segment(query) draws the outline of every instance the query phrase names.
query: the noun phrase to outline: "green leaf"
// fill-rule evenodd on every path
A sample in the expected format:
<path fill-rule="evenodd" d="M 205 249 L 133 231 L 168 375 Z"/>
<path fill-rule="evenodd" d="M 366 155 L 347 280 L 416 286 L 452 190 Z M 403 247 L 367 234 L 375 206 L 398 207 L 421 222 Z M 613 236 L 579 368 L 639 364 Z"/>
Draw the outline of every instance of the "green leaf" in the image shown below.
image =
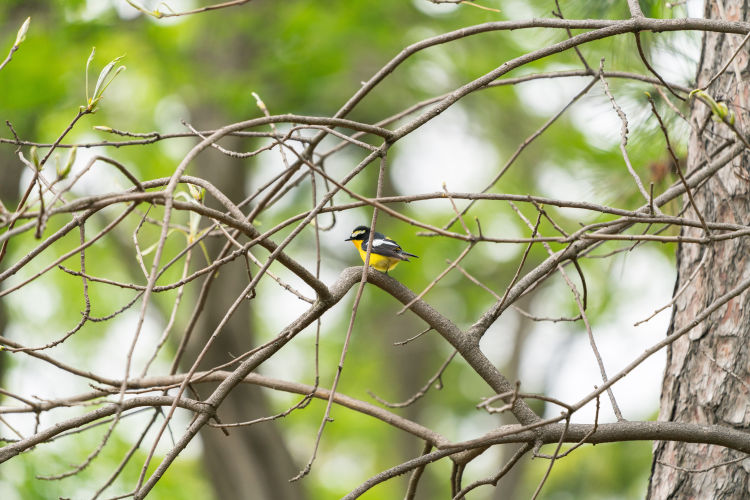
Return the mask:
<path fill-rule="evenodd" d="M 38 151 L 36 146 L 32 146 L 30 149 L 30 157 L 31 161 L 37 170 L 39 170 L 40 166 L 40 162 L 38 154 Z"/>
<path fill-rule="evenodd" d="M 18 31 L 14 46 L 18 46 L 25 40 L 30 24 L 31 17 L 27 17 L 26 19 Z"/>
<path fill-rule="evenodd" d="M 95 52 L 95 46 L 88 59 L 86 66 L 86 106 L 81 109 L 92 113 L 96 111 L 96 106 L 101 99 L 104 92 L 120 72 L 127 68 L 124 66 L 120 66 L 111 74 L 115 65 L 125 56 L 119 56 L 108 63 L 101 71 L 98 77 L 93 93 L 89 96 L 89 87 L 88 80 L 89 68 Z"/>
<path fill-rule="evenodd" d="M 66 178 L 71 170 L 73 164 L 74 164 L 77 154 L 77 146 L 74 146 L 70 151 L 65 165 L 61 170 L 58 165 L 57 172 L 57 176 L 58 180 L 62 180 Z"/>
<path fill-rule="evenodd" d="M 90 100 L 89 87 L 89 68 L 93 60 L 95 53 L 95 47 L 92 47 L 92 50 L 87 60 L 86 65 L 86 76 L 85 80 L 86 84 L 85 91 L 86 89 L 86 101 L 87 105 L 90 104 L 91 98 Z"/>

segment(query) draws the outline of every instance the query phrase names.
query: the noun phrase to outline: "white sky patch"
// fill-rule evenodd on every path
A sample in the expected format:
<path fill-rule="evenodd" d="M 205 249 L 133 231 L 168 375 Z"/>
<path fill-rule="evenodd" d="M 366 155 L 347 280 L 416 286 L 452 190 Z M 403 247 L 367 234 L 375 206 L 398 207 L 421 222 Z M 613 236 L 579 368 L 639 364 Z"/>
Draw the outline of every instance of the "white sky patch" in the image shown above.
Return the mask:
<path fill-rule="evenodd" d="M 411 82 L 425 92 L 425 93 L 439 95 L 450 90 L 453 83 L 451 76 L 445 69 L 453 66 L 449 61 L 433 61 L 422 58 L 409 66 L 409 73 Z"/>
<path fill-rule="evenodd" d="M 135 0 L 136 4 L 150 11 L 156 10 L 166 14 L 174 12 L 183 12 L 191 10 L 197 7 L 195 0 Z M 141 15 L 145 15 L 124 1 L 114 2 L 117 11 L 121 18 L 126 19 L 130 19 Z M 186 16 L 164 17 L 158 19 L 152 16 L 147 16 L 152 22 L 156 22 L 160 25 L 174 25 L 185 21 Z M 100 0 L 89 0 L 89 4 L 93 1 L 102 1 Z"/>
<path fill-rule="evenodd" d="M 9 387 L 14 387 L 14 392 L 31 399 L 36 396 L 47 399 L 63 398 L 90 390 L 89 381 L 69 374 L 52 365 L 27 356 L 20 356 L 14 359 L 14 365 L 7 375 Z M 137 312 L 129 311 L 110 321 L 106 336 L 97 345 L 97 351 L 86 357 L 92 364 L 89 369 L 100 376 L 120 379 L 124 376 L 125 356 L 132 341 Z M 38 346 L 62 337 L 67 329 L 71 328 L 76 323 L 67 323 L 61 326 L 36 324 L 42 320 L 38 311 L 32 314 L 24 312 L 22 321 L 13 320 L 6 329 L 9 338 L 20 339 L 25 345 Z M 155 314 L 147 314 L 140 339 L 134 354 L 131 375 L 138 375 L 162 331 L 163 323 Z M 74 367 L 80 361 L 81 352 L 77 352 L 73 344 L 76 340 L 72 339 L 48 351 L 57 359 Z M 80 408 L 70 408 L 42 414 L 42 429 L 67 416 L 71 417 L 81 413 Z M 32 433 L 34 421 L 26 415 L 7 415 L 11 423 L 24 433 Z M 26 286 L 26 301 L 37 306 L 41 303 L 52 302 L 49 297 L 38 296 L 33 299 L 28 298 L 38 285 L 32 283 Z M 152 367 L 152 371 L 162 373 L 169 367 L 156 361 Z M 134 420 L 123 419 L 123 424 L 127 430 Z M 16 295 L 10 295 L 7 300 L 14 302 Z M 124 431 L 121 435 L 126 437 L 134 434 Z M 188 422 L 184 416 L 177 421 L 183 423 Z M 30 337 L 29 332 L 37 333 Z"/>
<path fill-rule="evenodd" d="M 310 307 L 308 303 L 304 302 L 281 287 L 269 278 L 263 278 L 256 297 L 252 302 L 253 314 L 258 330 L 258 341 L 263 342 L 277 335 L 285 327 Z M 318 323 L 313 322 L 282 349 L 264 363 L 259 371 L 265 375 L 283 380 L 291 380 L 309 384 L 313 383 L 315 372 L 315 331 Z M 321 339 L 335 335 L 341 331 L 331 329 L 328 325 L 341 324 L 341 312 L 347 312 L 345 303 L 343 307 L 335 307 L 323 316 L 321 327 Z M 282 280 L 311 297 L 314 295 L 306 288 L 284 274 Z M 321 360 L 322 377 L 328 377 L 330 365 Z"/>
<path fill-rule="evenodd" d="M 85 6 L 74 13 L 68 13 L 67 18 L 72 21 L 75 20 L 86 22 L 94 21 L 102 17 L 106 11 L 114 8 L 120 18 L 125 19 L 132 19 L 142 14 L 139 11 L 124 1 L 119 0 L 115 1 L 110 0 L 109 2 L 100 0 L 86 0 Z M 141 5 L 148 4 L 148 1 L 144 2 L 139 2 Z"/>
<path fill-rule="evenodd" d="M 259 188 L 269 182 L 297 160 L 297 156 L 288 148 L 301 153 L 305 149 L 305 145 L 297 141 L 288 140 L 283 151 L 283 157 L 277 145 L 248 161 L 247 166 L 252 169 L 253 175 L 246 176 L 247 182 L 246 193 L 254 193 Z M 265 220 L 275 220 L 279 213 L 293 206 L 298 202 L 295 196 L 289 194 L 279 199 L 270 207 L 263 211 L 259 218 Z M 319 203 L 321 195 L 327 191 L 321 176 L 316 176 L 317 200 Z M 276 126 L 276 132 L 283 135 L 289 132 L 290 127 L 284 123 Z M 293 179 L 297 179 L 306 172 L 307 167 L 303 167 L 295 173 Z M 310 185 L 309 176 L 303 181 L 302 186 Z M 303 137 L 312 137 L 315 133 L 304 132 Z M 258 199 L 263 199 L 267 191 L 268 193 L 271 187 L 267 187 L 265 192 Z M 328 163 L 326 163 L 326 172 L 332 176 Z M 269 142 L 262 142 L 262 147 L 268 146 Z M 310 205 L 312 209 L 312 197 L 309 195 Z M 329 220 L 329 216 L 323 216 L 325 221 Z M 270 186 L 276 186 L 275 180 Z M 332 178 L 339 179 L 334 174 Z M 260 143 L 255 147 L 261 147 Z M 332 160 L 338 156 L 334 155 Z M 326 225 L 326 221 L 321 224 Z"/>
<path fill-rule="evenodd" d="M 570 119 L 576 127 L 584 133 L 587 141 L 592 147 L 603 149 L 610 149 L 619 145 L 620 141 L 620 132 L 622 123 L 601 87 L 596 87 L 590 91 L 589 95 L 583 98 L 568 111 Z M 624 111 L 628 115 L 627 107 L 624 103 L 624 98 L 620 96 L 615 96 L 617 103 Z"/>
<path fill-rule="evenodd" d="M 26 465 L 19 460 L 8 460 L 3 466 L 4 470 L 3 473 L 6 480 L 0 482 L 0 498 L 7 500 L 22 500 L 23 479 L 26 474 Z"/>
<path fill-rule="evenodd" d="M 513 333 L 517 329 L 519 321 L 519 313 L 509 307 L 496 322 L 492 324 L 480 341 L 480 347 L 482 351 L 492 363 L 493 365 L 501 367 L 509 361 L 513 351 Z M 505 290 L 495 290 L 501 297 Z"/>
<path fill-rule="evenodd" d="M 424 0 L 412 0 L 412 4 L 416 7 L 416 9 L 425 14 L 435 17 L 439 17 L 454 13 L 459 7 L 457 4 L 443 3 L 445 4 L 437 4 Z"/>
<path fill-rule="evenodd" d="M 468 440 L 479 437 L 486 433 L 496 429 L 498 424 L 497 417 L 490 414 L 483 410 L 479 410 L 475 413 L 463 416 L 457 423 L 456 427 L 450 433 L 446 434 L 451 439 L 458 441 Z M 475 378 L 475 385 L 477 381 Z"/>
<path fill-rule="evenodd" d="M 264 278 L 253 305 L 258 328 L 262 328 L 263 341 L 277 335 L 280 331 L 311 306 L 290 293 L 268 278 Z M 261 372 L 269 376 L 286 380 L 293 380 L 312 384 L 314 375 L 315 338 L 316 322 L 313 322 L 282 349 L 262 365 Z M 345 325 L 351 312 L 353 296 L 339 302 L 321 318 L 321 339 L 338 344 L 342 342 L 345 331 L 331 326 Z M 330 285 L 340 276 L 341 268 L 362 263 L 351 243 L 341 241 L 342 248 L 351 251 L 352 261 L 341 267 L 335 268 L 323 265 L 321 269 L 321 280 Z M 282 279 L 311 298 L 315 295 L 306 287 L 283 273 Z M 328 377 L 327 371 L 331 364 L 327 364 L 321 359 L 322 377 Z M 325 256 L 329 255 L 326 250 L 322 250 L 325 265 Z"/>
<path fill-rule="evenodd" d="M 106 340 L 102 341 L 99 346 L 99 353 L 91 357 L 92 371 L 102 376 L 120 379 L 124 376 L 125 364 L 125 358 L 132 345 L 141 305 L 139 300 L 132 308 L 109 321 Z M 164 323 L 160 315 L 152 312 L 147 312 L 133 355 L 131 367 L 131 376 L 139 375 L 151 355 L 163 331 Z M 153 363 L 150 373 L 163 373 L 165 367 Z M 117 353 L 116 357 L 112 353 Z"/>
<path fill-rule="evenodd" d="M 251 302 L 253 316 L 256 320 L 259 342 L 263 342 L 278 335 L 281 330 L 312 306 L 301 300 L 283 288 L 269 277 L 264 277 L 258 288 L 256 298 Z M 314 373 L 314 333 L 317 326 L 314 322 L 271 358 L 263 363 L 261 370 L 266 375 L 284 380 L 302 381 L 311 384 Z M 314 296 L 312 292 L 296 278 L 281 270 L 280 278 L 297 290 L 310 297 Z M 321 338 L 331 331 L 324 326 L 331 324 L 333 316 L 325 315 L 322 319 Z M 279 272 L 279 266 L 272 266 L 272 272 Z M 253 273 L 257 272 L 257 267 L 253 265 Z"/>
<path fill-rule="evenodd" d="M 461 417 L 457 414 L 449 412 L 431 411 L 421 416 L 423 425 L 449 438 L 449 439 L 456 435 L 456 430 L 460 424 Z M 473 381 L 467 379 L 466 385 L 470 386 L 472 383 L 475 388 L 477 382 L 476 375 Z M 474 435 L 469 437 L 475 437 L 481 435 L 481 431 L 475 430 Z"/>
<path fill-rule="evenodd" d="M 646 318 L 657 308 L 669 302 L 673 288 L 675 273 L 673 265 L 657 251 L 641 250 L 619 258 L 609 277 L 618 281 L 618 304 L 606 317 L 592 323 L 592 330 L 608 376 L 614 375 L 652 345 L 663 339 L 669 324 L 671 309 L 667 309 L 648 322 L 637 327 L 632 326 L 636 321 Z M 532 333 L 524 353 L 521 371 L 521 382 L 532 391 L 544 388 L 546 394 L 569 403 L 574 403 L 601 385 L 601 375 L 583 325 L 579 322 L 575 326 L 579 331 L 574 335 L 562 331 L 559 326 L 549 323 L 539 323 Z M 626 419 L 645 419 L 657 409 L 661 386 L 657 381 L 661 380 L 665 361 L 665 351 L 663 350 L 648 359 L 613 387 L 615 397 Z M 587 423 L 593 420 L 595 407 L 592 402 L 574 415 L 573 421 Z M 614 421 L 614 415 L 607 394 L 602 394 L 600 421 Z M 569 299 L 560 293 L 548 300 L 543 299 L 547 294 L 536 297 L 535 304 Z M 559 408 L 550 407 L 547 416 L 558 414 Z M 543 312 L 535 308 L 534 313 L 551 316 L 556 313 Z M 553 287 L 558 293 L 563 287 Z"/>
<path fill-rule="evenodd" d="M 76 182 L 71 191 L 76 196 L 91 196 L 109 192 L 121 191 L 133 186 L 119 170 L 110 164 L 98 161 Z M 77 151 L 76 160 L 68 177 L 68 181 L 72 180 L 88 163 L 97 153 L 92 149 L 80 147 Z M 93 134 L 87 133 L 78 138 L 79 142 L 94 142 L 102 139 Z M 117 151 L 108 151 L 107 156 L 117 159 Z M 61 157 L 61 161 L 65 161 L 66 157 Z"/>
<path fill-rule="evenodd" d="M 503 16 L 507 16 L 509 20 L 518 19 L 530 19 L 538 16 L 530 3 L 522 0 L 504 0 L 493 6 L 489 2 L 482 5 L 501 9 Z"/>
<path fill-rule="evenodd" d="M 657 45 L 652 51 L 649 56 L 656 71 L 668 82 L 675 82 L 679 83 L 690 81 L 695 78 L 696 60 L 685 57 L 686 53 L 695 55 L 700 53 L 700 36 L 693 33 L 680 32 L 671 33 L 669 45 Z M 675 53 L 674 47 L 679 47 L 680 53 Z"/>
<path fill-rule="evenodd" d="M 115 9 L 119 17 L 126 20 L 134 19 L 142 14 L 138 10 L 127 4 L 127 2 L 116 1 L 112 2 Z M 88 3 L 97 3 L 102 0 L 88 0 Z"/>
<path fill-rule="evenodd" d="M 181 133 L 190 132 L 189 128 L 182 124 L 182 120 L 190 124 L 190 112 L 181 98 L 175 95 L 170 95 L 161 99 L 154 108 L 153 118 L 158 130 L 162 133 Z M 181 140 L 168 140 L 159 142 L 159 146 L 162 151 L 173 160 L 178 161 L 182 160 L 189 150 L 193 147 L 194 143 Z"/>
<path fill-rule="evenodd" d="M 368 452 L 371 446 L 365 439 L 357 444 L 357 440 L 349 439 L 333 446 L 324 453 L 319 453 L 315 465 L 321 477 L 326 478 L 326 482 L 331 489 L 337 489 L 350 488 L 352 484 L 358 484 L 369 478 L 375 466 L 372 453 Z M 307 453 L 311 453 L 308 448 Z"/>
<path fill-rule="evenodd" d="M 47 284 L 43 283 L 41 279 L 37 279 L 23 287 L 23 292 L 12 293 L 3 299 L 7 302 L 9 309 L 13 311 L 13 315 L 28 322 L 36 327 L 40 327 L 49 321 L 58 310 L 61 303 L 61 297 L 58 289 Z M 31 338 L 38 340 L 39 335 L 29 335 L 28 333 L 16 338 Z M 37 330 L 33 327 L 32 332 Z"/>
<path fill-rule="evenodd" d="M 488 237 L 497 238 L 516 238 L 529 237 L 531 233 L 530 230 L 524 233 L 515 222 L 512 215 L 505 213 L 496 213 L 490 218 L 486 217 L 479 220 L 482 226 L 483 234 Z M 507 262 L 512 260 L 522 252 L 523 246 L 513 243 L 480 243 L 473 252 L 479 252 L 484 256 L 496 262 Z M 517 216 L 515 220 L 521 223 Z"/>
<path fill-rule="evenodd" d="M 585 174 L 585 169 L 564 169 L 552 164 L 547 164 L 542 168 L 538 169 L 537 186 L 540 194 L 546 197 L 572 201 L 577 200 L 585 200 L 592 201 L 592 195 L 595 191 L 594 187 L 587 176 L 583 175 L 575 176 L 576 172 Z M 586 221 L 596 218 L 598 214 L 589 210 L 562 207 L 557 210 L 569 218 L 582 221 Z"/>
<path fill-rule="evenodd" d="M 687 12 L 687 17 L 699 18 L 703 17 L 704 7 L 704 0 L 690 0 L 686 2 Z"/>
<path fill-rule="evenodd" d="M 498 162 L 498 154 L 491 145 L 471 133 L 472 125 L 466 112 L 459 105 L 454 105 L 430 122 L 400 141 L 401 148 L 395 158 L 391 171 L 392 181 L 400 193 L 411 194 L 418 192 L 442 191 L 442 183 L 446 183 L 448 190 L 460 192 L 481 190 L 489 180 L 491 173 L 496 171 Z M 446 211 L 445 200 L 435 200 L 430 202 L 420 202 L 420 210 L 430 206 L 442 212 Z"/>
<path fill-rule="evenodd" d="M 154 109 L 153 119 L 161 133 L 184 132 L 190 131 L 182 124 L 182 120 L 190 123 L 190 111 L 181 98 L 176 95 L 169 95 L 159 100 Z"/>
<path fill-rule="evenodd" d="M 313 343 L 304 341 L 309 337 L 313 337 L 316 326 L 314 324 L 307 330 L 299 334 L 299 336 L 286 345 L 272 357 L 265 362 L 259 370 L 265 375 L 274 378 L 290 381 L 299 381 L 305 383 L 312 383 L 314 378 L 314 347 L 310 347 Z M 280 310 L 276 314 L 284 314 L 284 311 Z"/>
<path fill-rule="evenodd" d="M 12 369 L 5 376 L 6 387 L 12 387 L 14 393 L 31 400 L 37 397 L 52 399 L 64 396 L 77 389 L 81 392 L 85 391 L 85 382 L 77 381 L 73 382 L 73 377 L 66 374 L 61 375 L 61 370 L 28 356 L 14 356 Z M 29 339 L 29 331 L 35 330 L 22 322 L 13 321 L 6 328 L 4 335 L 12 339 L 18 339 L 25 345 L 37 346 L 46 343 L 41 338 L 41 333 L 52 335 L 47 329 Z M 23 434 L 28 435 L 32 433 L 34 428 L 34 419 L 27 414 L 15 414 L 11 413 L 4 416 L 10 423 Z M 11 406 L 23 406 L 17 400 L 4 397 L 4 404 Z M 58 354 L 57 358 L 64 362 L 68 360 Z M 43 414 L 42 417 L 49 419 L 50 414 Z"/>
<path fill-rule="evenodd" d="M 514 90 L 524 106 L 531 109 L 537 115 L 550 117 L 558 112 L 579 92 L 585 87 L 590 78 L 570 78 L 539 79 L 526 82 L 514 86 Z M 552 65 L 548 68 L 545 68 L 545 72 L 550 71 L 570 70 L 570 67 Z"/>
<path fill-rule="evenodd" d="M 597 83 L 591 91 L 566 112 L 576 128 L 584 133 L 587 141 L 591 146 L 601 149 L 610 149 L 618 147 L 621 140 L 621 131 L 622 123 L 605 92 L 601 83 Z M 673 38 L 662 44 L 656 44 L 649 56 L 652 64 L 663 78 L 672 82 L 684 82 L 694 79 L 697 60 L 691 59 L 689 55 L 699 53 L 700 38 L 690 33 L 676 33 L 668 35 Z M 548 99 L 543 102 L 538 102 L 538 95 L 531 90 L 542 91 L 546 88 L 546 96 L 572 95 L 555 90 L 555 86 L 572 86 L 575 81 L 579 89 L 581 79 L 555 79 L 551 83 L 546 81 L 532 82 L 516 87 L 519 97 L 528 105 L 537 110 L 543 110 Z M 624 112 L 629 122 L 631 137 L 637 121 L 649 107 L 643 101 L 635 98 L 633 93 L 620 92 L 612 82 L 621 82 L 622 80 L 610 79 L 610 89 L 618 105 Z M 643 83 L 643 91 L 650 90 L 650 85 Z M 676 53 L 674 47 L 680 47 L 680 53 Z M 564 102 L 558 102 L 557 110 Z M 641 72 L 650 76 L 648 71 Z M 548 109 L 547 114 L 554 112 Z"/>
<path fill-rule="evenodd" d="M 77 16 L 71 15 L 73 13 L 68 13 L 67 18 L 71 21 L 75 19 L 86 22 L 92 21 L 98 18 L 111 8 L 111 4 L 107 2 L 103 2 L 100 0 L 87 0 L 84 8 L 80 9 Z"/>
<path fill-rule="evenodd" d="M 358 147 L 348 146 L 348 147 L 326 158 L 325 165 L 327 173 L 339 181 L 350 172 L 360 161 L 366 157 L 369 152 Z M 340 139 L 329 136 L 321 143 L 317 150 L 323 152 L 340 143 Z M 306 137 L 312 137 L 312 134 L 306 134 Z"/>

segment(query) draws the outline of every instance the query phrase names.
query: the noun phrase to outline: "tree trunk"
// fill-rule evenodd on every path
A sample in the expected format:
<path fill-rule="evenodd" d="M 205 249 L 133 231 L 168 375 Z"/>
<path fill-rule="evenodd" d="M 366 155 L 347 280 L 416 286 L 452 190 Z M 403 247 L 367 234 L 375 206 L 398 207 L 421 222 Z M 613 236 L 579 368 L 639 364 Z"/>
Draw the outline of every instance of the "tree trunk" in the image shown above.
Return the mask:
<path fill-rule="evenodd" d="M 229 428 L 230 436 L 225 436 L 219 429 L 205 427 L 201 433 L 204 450 L 204 464 L 212 482 L 217 499 L 302 500 L 306 497 L 304 480 L 290 483 L 290 479 L 298 474 L 301 467 L 295 464 L 279 431 L 277 422 L 273 421 L 245 427 Z M 249 282 L 244 260 L 240 258 L 224 267 L 216 277 L 206 303 L 201 322 L 196 330 L 189 358 L 191 364 L 207 337 L 220 322 L 230 305 Z M 260 313 L 253 302 L 247 300 L 229 320 L 209 351 L 201 367 L 205 369 L 225 363 L 254 346 L 251 315 Z M 205 152 L 201 158 L 201 177 L 208 179 L 233 200 L 238 201 L 244 197 L 245 179 L 243 166 L 229 157 L 211 150 Z M 266 401 L 265 396 L 258 387 L 242 385 L 237 387 L 218 409 L 218 415 L 223 423 L 247 421 L 273 414 Z M 200 387 L 202 397 L 207 397 L 216 385 L 205 384 Z M 217 242 L 209 242 L 212 256 L 219 252 Z M 199 123 L 211 122 L 211 119 L 200 119 Z M 200 259 L 198 251 L 195 256 Z"/>
<path fill-rule="evenodd" d="M 733 299 L 669 347 L 662 392 L 659 420 L 688 422 L 744 429 L 750 428 L 750 414 L 748 410 L 750 374 L 748 344 L 750 340 L 750 296 L 746 293 Z M 717 446 L 656 441 L 648 497 L 652 499 L 693 498 L 732 499 L 750 497 L 750 459 L 718 466 L 743 456 L 739 453 Z M 738 238 L 714 242 L 708 245 L 681 244 L 677 250 L 678 274 L 675 291 L 690 283 L 676 301 L 669 333 L 689 324 L 710 303 L 732 288 L 748 274 L 746 263 L 750 252 L 750 239 Z M 707 221 L 747 224 L 750 212 L 750 155 L 746 153 L 738 157 L 693 193 L 696 206 Z M 735 128 L 747 138 L 749 88 L 747 84 L 748 52 L 745 46 L 723 73 L 707 89 L 708 94 L 726 103 L 736 114 Z M 735 137 L 728 125 L 711 120 L 711 111 L 703 102 L 694 101 L 691 112 L 693 128 L 688 147 L 688 172 L 707 157 L 712 158 L 720 144 Z M 705 86 L 732 56 L 741 43 L 742 36 L 710 33 L 704 36 L 696 87 Z M 750 5 L 739 0 L 707 0 L 705 17 L 748 21 Z M 705 236 L 701 228 L 684 228 L 683 235 L 695 237 Z M 690 206 L 686 215 L 697 220 L 695 210 Z"/>

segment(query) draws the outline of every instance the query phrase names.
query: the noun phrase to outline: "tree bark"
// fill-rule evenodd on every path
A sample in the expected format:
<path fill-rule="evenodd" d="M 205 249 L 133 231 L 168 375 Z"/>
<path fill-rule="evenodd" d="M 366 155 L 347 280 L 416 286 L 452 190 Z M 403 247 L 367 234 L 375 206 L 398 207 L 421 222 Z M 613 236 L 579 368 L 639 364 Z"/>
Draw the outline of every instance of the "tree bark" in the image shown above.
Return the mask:
<path fill-rule="evenodd" d="M 750 340 L 750 296 L 746 293 L 733 299 L 668 348 L 659 417 L 662 421 L 679 421 L 746 429 L 750 428 L 750 413 L 748 403 L 750 396 L 750 374 L 748 344 Z M 750 497 L 750 459 L 719 465 L 740 458 L 742 454 L 717 446 L 659 441 L 655 443 L 648 499 L 746 498 Z M 748 273 L 747 262 L 750 252 L 750 239 L 739 238 L 714 242 L 707 245 L 681 244 L 677 251 L 678 274 L 675 290 L 688 286 L 676 299 L 669 333 L 689 323 L 710 303 L 730 289 Z M 746 153 L 738 157 L 693 193 L 697 210 L 709 221 L 747 224 L 750 212 L 750 156 Z M 744 46 L 735 59 L 705 91 L 718 101 L 724 101 L 736 114 L 735 128 L 747 138 L 749 88 L 747 84 L 748 52 Z M 691 105 L 692 131 L 688 147 L 688 172 L 713 153 L 725 140 L 736 138 L 729 125 L 712 120 L 709 107 L 696 100 Z M 696 87 L 707 85 L 732 56 L 743 39 L 738 36 L 709 33 L 704 36 Z M 705 17 L 748 21 L 750 8 L 748 2 L 737 0 L 707 0 Z M 682 231 L 687 236 L 705 236 L 701 228 L 687 228 Z M 688 210 L 688 216 L 697 220 L 697 215 L 692 205 Z M 690 203 L 686 196 L 683 204 Z"/>

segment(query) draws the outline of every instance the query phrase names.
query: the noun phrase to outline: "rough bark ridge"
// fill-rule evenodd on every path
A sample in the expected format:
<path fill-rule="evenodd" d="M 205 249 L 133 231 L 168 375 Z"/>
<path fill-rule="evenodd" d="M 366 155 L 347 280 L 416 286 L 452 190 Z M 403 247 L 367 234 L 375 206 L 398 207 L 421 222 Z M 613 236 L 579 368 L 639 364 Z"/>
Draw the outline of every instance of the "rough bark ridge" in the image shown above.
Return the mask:
<path fill-rule="evenodd" d="M 750 375 L 750 298 L 746 292 L 727 303 L 704 322 L 670 346 L 663 385 L 659 420 L 730 426 L 739 429 L 750 429 L 749 389 Z M 742 457 L 739 453 L 717 446 L 656 441 L 648 497 L 652 499 L 701 498 L 724 499 L 748 498 L 750 494 L 750 459 L 714 467 L 719 464 Z M 669 331 L 677 330 L 695 318 L 711 301 L 720 296 L 749 274 L 750 239 L 743 238 L 715 242 L 706 246 L 683 244 L 678 248 L 678 274 L 676 291 L 689 281 L 697 266 L 701 265 L 692 281 L 676 302 Z M 750 220 L 750 155 L 743 154 L 694 192 L 696 205 L 707 221 L 747 224 Z M 736 114 L 735 128 L 746 137 L 749 128 L 748 99 L 748 51 L 746 45 L 722 74 L 706 90 L 717 100 L 724 100 Z M 691 116 L 693 128 L 688 149 L 688 172 L 707 156 L 711 157 L 725 138 L 735 136 L 726 124 L 713 121 L 708 107 L 700 102 L 693 102 Z M 739 47 L 743 37 L 711 33 L 704 36 L 702 54 L 697 77 L 697 88 L 706 85 Z M 750 8 L 746 0 L 707 0 L 705 17 L 748 21 Z M 687 228 L 682 232 L 689 236 L 703 236 L 703 229 Z M 697 216 L 690 207 L 687 214 Z"/>

